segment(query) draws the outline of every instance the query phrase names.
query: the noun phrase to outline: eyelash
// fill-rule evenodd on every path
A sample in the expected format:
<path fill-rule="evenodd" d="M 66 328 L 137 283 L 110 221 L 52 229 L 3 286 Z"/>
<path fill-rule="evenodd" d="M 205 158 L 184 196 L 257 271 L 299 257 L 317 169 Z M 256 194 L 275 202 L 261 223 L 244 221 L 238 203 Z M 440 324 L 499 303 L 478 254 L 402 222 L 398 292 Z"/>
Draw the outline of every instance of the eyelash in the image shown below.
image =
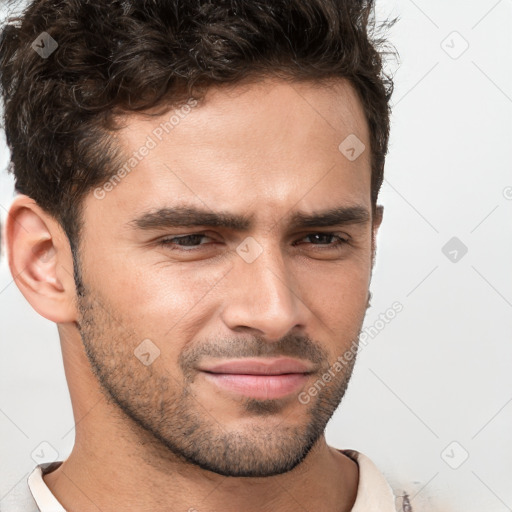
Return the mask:
<path fill-rule="evenodd" d="M 206 244 L 200 244 L 189 249 L 182 249 L 187 246 L 181 246 L 171 247 L 175 240 L 181 240 L 193 237 L 204 237 L 211 238 L 204 233 L 195 233 L 191 234 L 178 236 L 165 238 L 158 241 L 159 246 L 168 248 L 174 250 L 185 252 L 192 252 L 196 250 L 199 250 L 202 245 L 208 245 Z M 321 246 L 327 244 L 312 244 L 320 250 L 328 250 L 334 248 L 338 249 L 349 243 L 347 239 L 340 236 L 335 233 L 325 232 L 316 232 L 305 235 L 302 239 L 317 235 L 336 238 L 337 242 L 334 244 L 329 244 L 327 248 Z M 175 248 L 180 247 L 182 248 Z"/>

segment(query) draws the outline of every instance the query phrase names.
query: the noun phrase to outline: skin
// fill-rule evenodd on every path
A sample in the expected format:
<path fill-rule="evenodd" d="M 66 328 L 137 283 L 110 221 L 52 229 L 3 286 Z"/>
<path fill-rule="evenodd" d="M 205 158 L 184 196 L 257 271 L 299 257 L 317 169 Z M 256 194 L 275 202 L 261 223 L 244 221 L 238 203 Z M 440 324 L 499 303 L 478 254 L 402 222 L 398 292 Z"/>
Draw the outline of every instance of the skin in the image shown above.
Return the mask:
<path fill-rule="evenodd" d="M 258 82 L 210 89 L 205 99 L 183 119 L 101 200 L 91 192 L 84 198 L 84 222 L 79 253 L 81 295 L 77 295 L 70 244 L 60 225 L 27 196 L 19 195 L 12 204 L 6 228 L 10 268 L 20 290 L 38 313 L 57 323 L 76 426 L 75 446 L 63 464 L 43 479 L 68 512 L 113 512 L 124 508 L 139 511 L 290 511 L 303 510 L 350 511 L 357 495 L 358 465 L 325 442 L 324 427 L 343 397 L 355 360 L 348 364 L 306 404 L 298 400 L 299 392 L 309 389 L 357 339 L 367 307 L 376 236 L 383 210 L 371 214 L 369 133 L 362 107 L 354 90 L 344 79 L 326 83 L 293 83 L 268 78 Z M 198 366 L 237 357 L 275 357 L 284 355 L 303 360 L 316 368 L 301 389 L 283 398 L 271 400 L 249 398 L 217 388 L 198 370 Z M 248 231 L 205 226 L 134 229 L 132 221 L 149 210 L 184 205 L 251 216 L 253 223 Z M 367 219 L 326 227 L 291 228 L 288 220 L 293 213 L 356 206 L 367 212 Z M 169 113 L 156 117 L 129 115 L 117 139 L 127 155 L 141 147 L 158 124 L 169 119 Z M 337 148 L 349 134 L 355 134 L 368 148 L 354 161 L 349 161 Z M 149 340 L 161 353 L 150 365 L 144 365 L 133 353 L 143 340 Z M 252 263 L 245 261 L 235 249 L 252 236 L 263 250 Z M 157 244 L 161 239 L 192 234 L 206 234 L 188 241 L 190 247 Z M 313 235 L 333 232 L 347 242 L 336 247 L 337 237 Z"/>

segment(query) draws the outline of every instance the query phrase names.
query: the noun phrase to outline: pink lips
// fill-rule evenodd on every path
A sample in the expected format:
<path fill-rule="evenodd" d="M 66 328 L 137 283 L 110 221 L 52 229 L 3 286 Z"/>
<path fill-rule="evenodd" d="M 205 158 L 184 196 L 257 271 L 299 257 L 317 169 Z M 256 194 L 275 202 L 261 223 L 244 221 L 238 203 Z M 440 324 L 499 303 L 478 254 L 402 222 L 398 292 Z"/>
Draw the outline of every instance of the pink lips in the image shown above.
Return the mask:
<path fill-rule="evenodd" d="M 284 397 L 300 389 L 305 383 L 314 369 L 310 365 L 296 359 L 287 358 L 261 359 L 251 359 L 234 360 L 200 368 L 207 380 L 222 389 L 258 399 L 275 399 Z"/>

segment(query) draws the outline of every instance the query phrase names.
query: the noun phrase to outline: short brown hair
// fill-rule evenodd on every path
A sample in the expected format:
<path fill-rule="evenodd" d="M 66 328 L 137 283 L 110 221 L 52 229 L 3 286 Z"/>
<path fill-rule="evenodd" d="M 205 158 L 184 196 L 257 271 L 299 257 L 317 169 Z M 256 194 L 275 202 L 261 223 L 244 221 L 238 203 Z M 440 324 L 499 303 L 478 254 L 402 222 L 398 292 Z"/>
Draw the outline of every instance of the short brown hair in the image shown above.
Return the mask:
<path fill-rule="evenodd" d="M 171 108 L 192 95 L 197 97 L 211 85 L 237 82 L 252 77 L 271 75 L 294 80 L 319 80 L 336 77 L 347 78 L 355 88 L 363 105 L 370 131 L 372 174 L 372 200 L 374 208 L 382 181 L 389 136 L 390 114 L 389 102 L 393 89 L 393 81 L 383 70 L 385 40 L 374 37 L 375 21 L 373 0 L 156 0 L 32 0 L 20 15 L 11 17 L 3 27 L 0 42 L 0 82 L 4 105 L 4 122 L 7 142 L 11 152 L 10 170 L 14 173 L 16 190 L 29 196 L 60 222 L 73 247 L 78 240 L 81 222 L 80 207 L 85 194 L 108 179 L 118 169 L 117 152 L 111 135 L 116 114 L 162 107 Z M 43 32 L 52 37 L 58 47 L 43 59 L 33 46 Z M 381 23 L 391 26 L 395 20 Z"/>

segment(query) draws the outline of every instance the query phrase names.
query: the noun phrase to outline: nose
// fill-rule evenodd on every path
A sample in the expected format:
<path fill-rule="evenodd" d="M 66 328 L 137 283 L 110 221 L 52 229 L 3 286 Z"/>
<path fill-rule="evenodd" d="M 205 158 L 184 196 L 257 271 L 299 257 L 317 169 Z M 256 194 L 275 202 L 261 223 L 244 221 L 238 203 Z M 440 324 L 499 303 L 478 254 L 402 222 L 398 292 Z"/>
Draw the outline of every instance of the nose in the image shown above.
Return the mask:
<path fill-rule="evenodd" d="M 226 326 L 234 332 L 244 332 L 262 337 L 268 341 L 277 341 L 289 333 L 292 329 L 306 326 L 308 319 L 312 314 L 300 295 L 300 287 L 295 276 L 287 266 L 279 249 L 271 250 L 266 247 L 256 260 L 249 263 L 236 255 L 234 267 L 229 274 L 229 282 L 226 297 L 226 303 L 222 311 L 222 319 Z"/>

